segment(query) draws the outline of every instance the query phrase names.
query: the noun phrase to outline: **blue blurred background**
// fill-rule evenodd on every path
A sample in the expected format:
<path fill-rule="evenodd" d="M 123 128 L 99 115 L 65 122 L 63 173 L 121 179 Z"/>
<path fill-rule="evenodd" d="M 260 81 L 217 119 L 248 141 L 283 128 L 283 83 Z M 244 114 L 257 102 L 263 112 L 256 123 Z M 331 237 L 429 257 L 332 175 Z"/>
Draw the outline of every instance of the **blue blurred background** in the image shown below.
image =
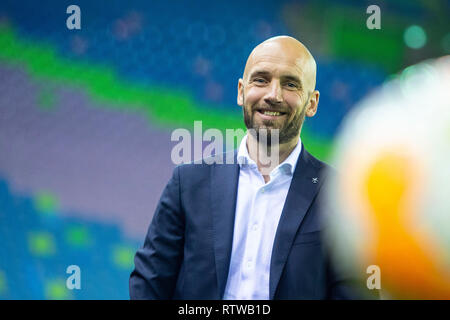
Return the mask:
<path fill-rule="evenodd" d="M 203 128 L 243 128 L 241 109 L 236 104 L 237 83 L 252 48 L 269 37 L 282 34 L 296 37 L 310 49 L 318 64 L 317 89 L 321 92 L 318 115 L 306 121 L 301 138 L 310 152 L 326 161 L 341 120 L 357 102 L 387 79 L 411 64 L 450 53 L 449 0 L 350 1 L 293 1 L 289 0 L 257 1 L 24 1 L 2 0 L 0 9 L 0 299 L 128 299 L 128 278 L 133 266 L 133 254 L 142 243 L 158 200 L 174 166 L 171 160 L 171 132 L 178 127 L 192 129 L 194 120 L 203 120 Z M 66 267 L 77 264 L 81 270 L 81 290 L 66 289 Z M 81 8 L 81 30 L 68 30 L 66 8 L 73 3 Z M 381 30 L 368 30 L 366 8 L 374 3 L 381 8 Z"/>

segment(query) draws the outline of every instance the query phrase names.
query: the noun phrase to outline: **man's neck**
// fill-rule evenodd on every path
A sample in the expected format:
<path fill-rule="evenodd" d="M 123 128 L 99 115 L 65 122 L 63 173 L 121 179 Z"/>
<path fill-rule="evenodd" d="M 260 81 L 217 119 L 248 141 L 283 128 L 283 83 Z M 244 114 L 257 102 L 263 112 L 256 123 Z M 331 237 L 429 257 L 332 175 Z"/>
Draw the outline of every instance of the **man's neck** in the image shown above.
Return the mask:
<path fill-rule="evenodd" d="M 293 139 L 285 143 L 278 145 L 278 161 L 273 163 L 271 162 L 269 166 L 265 166 L 263 163 L 263 159 L 260 159 L 261 151 L 259 150 L 265 150 L 263 144 L 262 146 L 252 134 L 248 134 L 247 139 L 247 148 L 249 156 L 257 165 L 259 170 L 262 174 L 266 183 L 271 180 L 269 174 L 274 168 L 287 159 L 287 158 L 295 148 L 297 146 L 299 139 L 299 135 Z M 266 152 L 270 153 L 272 150 L 276 150 L 272 147 L 268 146 Z M 264 168 L 264 171 L 261 169 Z"/>

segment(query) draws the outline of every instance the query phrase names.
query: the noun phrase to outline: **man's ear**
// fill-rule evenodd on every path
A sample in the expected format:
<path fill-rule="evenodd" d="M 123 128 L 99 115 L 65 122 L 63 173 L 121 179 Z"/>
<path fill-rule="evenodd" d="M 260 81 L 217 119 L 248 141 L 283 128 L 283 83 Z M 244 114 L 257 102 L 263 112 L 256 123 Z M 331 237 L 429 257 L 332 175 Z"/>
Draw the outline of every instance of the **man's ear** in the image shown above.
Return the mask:
<path fill-rule="evenodd" d="M 306 116 L 311 117 L 312 117 L 316 114 L 318 106 L 320 93 L 318 92 L 320 91 L 316 90 L 310 95 L 309 102 L 309 103 L 306 110 Z"/>
<path fill-rule="evenodd" d="M 244 87 L 243 83 L 243 79 L 239 79 L 238 84 L 237 105 L 238 104 L 239 106 L 243 106 L 243 91 Z"/>

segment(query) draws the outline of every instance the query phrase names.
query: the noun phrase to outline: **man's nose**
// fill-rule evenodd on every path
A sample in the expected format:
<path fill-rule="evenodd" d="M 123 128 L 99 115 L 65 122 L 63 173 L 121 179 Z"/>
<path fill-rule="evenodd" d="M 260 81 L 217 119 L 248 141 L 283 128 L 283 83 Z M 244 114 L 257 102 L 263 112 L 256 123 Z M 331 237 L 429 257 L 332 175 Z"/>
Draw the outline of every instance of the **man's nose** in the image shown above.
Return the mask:
<path fill-rule="evenodd" d="M 279 82 L 280 81 L 273 80 L 270 85 L 269 87 L 269 91 L 267 93 L 265 97 L 266 102 L 276 104 L 281 103 L 283 99 L 282 97 L 282 93 L 281 86 Z"/>

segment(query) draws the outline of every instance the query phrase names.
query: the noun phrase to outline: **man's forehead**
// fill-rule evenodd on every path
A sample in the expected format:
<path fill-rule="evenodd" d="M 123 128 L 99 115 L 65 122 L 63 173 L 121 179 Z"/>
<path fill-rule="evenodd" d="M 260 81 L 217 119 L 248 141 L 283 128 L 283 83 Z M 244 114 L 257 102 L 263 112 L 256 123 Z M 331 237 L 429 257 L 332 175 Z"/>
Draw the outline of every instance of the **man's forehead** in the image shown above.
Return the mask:
<path fill-rule="evenodd" d="M 303 70 L 305 69 L 309 59 L 312 58 L 306 48 L 298 43 L 292 43 L 292 41 L 267 41 L 257 46 L 250 55 L 246 64 L 244 75 L 248 75 L 256 68 L 261 68 L 262 66 L 274 69 L 271 71 L 278 71 L 285 70 L 286 72 L 290 70 L 294 73 L 303 74 Z"/>
<path fill-rule="evenodd" d="M 273 74 L 284 75 L 289 76 L 299 76 L 303 75 L 303 63 L 300 58 L 288 60 L 283 60 L 278 57 L 280 56 L 267 55 L 263 55 L 265 56 L 260 56 L 255 59 L 247 66 L 248 68 L 247 72 L 249 76 L 255 73 L 260 73 L 265 72 Z"/>
<path fill-rule="evenodd" d="M 270 42 L 268 43 L 263 43 L 258 46 L 254 49 L 250 55 L 249 59 L 265 59 L 263 58 L 271 59 L 269 58 L 276 59 L 281 59 L 289 61 L 294 61 L 297 59 L 303 59 L 307 53 L 299 47 L 294 47 L 294 46 L 276 42 Z"/>

